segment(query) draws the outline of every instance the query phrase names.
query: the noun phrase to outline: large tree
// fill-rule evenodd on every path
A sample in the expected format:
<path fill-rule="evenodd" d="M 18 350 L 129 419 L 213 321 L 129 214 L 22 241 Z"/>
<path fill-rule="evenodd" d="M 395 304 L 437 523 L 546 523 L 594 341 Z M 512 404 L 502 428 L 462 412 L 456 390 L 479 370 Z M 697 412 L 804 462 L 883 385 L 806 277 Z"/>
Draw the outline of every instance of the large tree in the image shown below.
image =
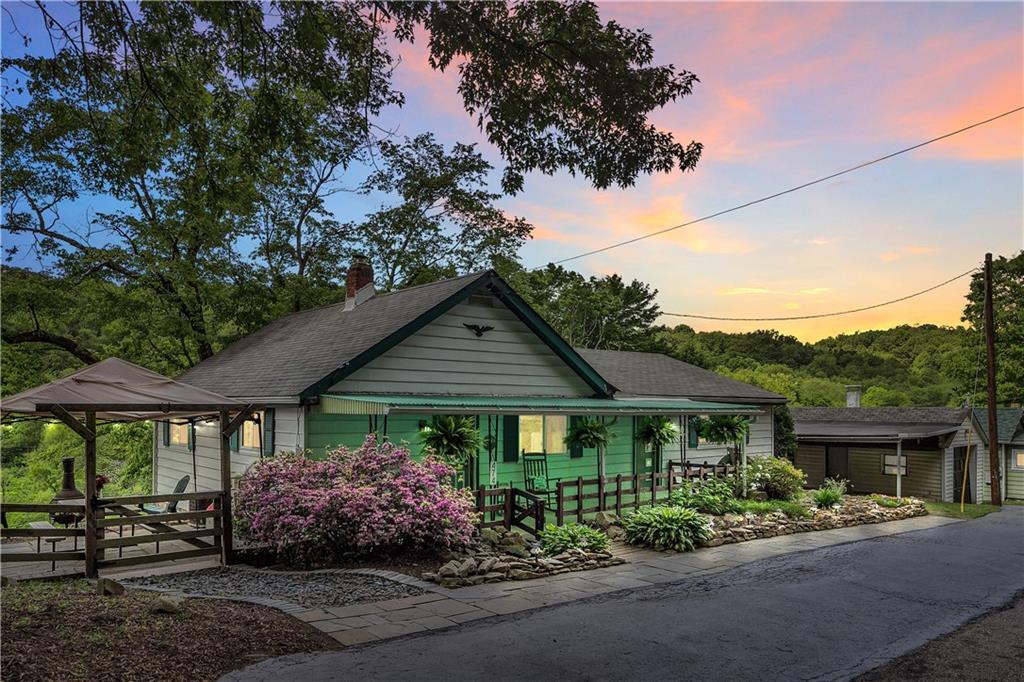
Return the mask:
<path fill-rule="evenodd" d="M 396 138 L 379 126 L 380 113 L 405 101 L 392 80 L 398 42 L 426 39 L 432 69 L 459 69 L 459 92 L 467 112 L 505 161 L 501 183 L 505 193 L 521 190 L 526 173 L 566 170 L 602 187 L 631 185 L 641 173 L 693 168 L 701 154 L 699 143 L 681 144 L 648 122 L 651 111 L 690 93 L 696 78 L 686 71 L 654 64 L 650 36 L 601 19 L 594 3 L 343 3 L 325 2 L 80 3 L 73 6 L 36 3 L 53 53 L 5 59 L 5 124 L 3 128 L 4 229 L 26 235 L 56 276 L 72 282 L 103 281 L 147 304 L 125 323 L 160 338 L 181 339 L 167 358 L 170 365 L 186 368 L 281 312 L 318 304 L 335 296 L 350 248 L 370 250 L 391 287 L 480 266 L 488 258 L 509 256 L 528 234 L 528 224 L 501 213 L 483 182 L 490 167 L 468 146 L 443 147 L 428 137 Z M 333 192 L 382 190 L 392 193 L 369 215 L 348 219 L 329 214 L 325 201 Z M 74 205 L 100 198 L 103 211 L 84 216 Z M 8 336 L 12 343 L 48 343 L 38 336 Z M 408 238 L 408 250 L 393 249 Z"/>
<path fill-rule="evenodd" d="M 1001 404 L 1024 404 L 1024 250 L 1011 257 L 999 256 L 993 260 L 993 308 L 994 312 L 997 378 L 997 401 Z M 982 271 L 978 271 L 972 277 L 962 320 L 970 324 L 974 331 L 970 338 L 976 341 L 973 345 L 974 370 L 981 378 L 977 385 L 979 390 L 975 397 L 975 404 L 984 404 L 985 378 L 983 365 L 984 357 L 980 348 L 982 336 L 984 309 L 984 280 Z"/>

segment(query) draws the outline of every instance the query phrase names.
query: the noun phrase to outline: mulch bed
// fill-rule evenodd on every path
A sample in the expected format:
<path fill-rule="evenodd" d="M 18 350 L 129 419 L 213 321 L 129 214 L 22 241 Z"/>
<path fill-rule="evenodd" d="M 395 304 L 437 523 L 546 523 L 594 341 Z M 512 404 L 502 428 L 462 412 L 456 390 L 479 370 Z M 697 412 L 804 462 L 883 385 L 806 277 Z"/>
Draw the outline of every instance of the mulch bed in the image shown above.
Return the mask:
<path fill-rule="evenodd" d="M 215 680 L 228 672 L 274 656 L 340 648 L 336 641 L 315 629 L 269 607 L 211 599 L 180 599 L 174 613 L 152 612 L 153 605 L 167 598 L 153 592 L 131 591 L 122 596 L 98 597 L 88 582 L 26 582 L 2 589 L 0 678 L 6 681 L 91 680 L 144 681 L 162 679 Z"/>
<path fill-rule="evenodd" d="M 335 568 L 333 569 L 379 569 L 393 571 L 420 578 L 429 573 L 435 573 L 450 557 L 433 556 L 420 554 L 397 554 L 385 557 L 354 557 L 336 559 L 328 563 L 321 563 L 305 568 L 314 569 Z M 240 562 L 255 566 L 284 570 L 298 570 L 301 568 L 279 564 L 279 556 L 269 548 L 256 546 L 247 546 L 237 550 L 236 555 Z"/>

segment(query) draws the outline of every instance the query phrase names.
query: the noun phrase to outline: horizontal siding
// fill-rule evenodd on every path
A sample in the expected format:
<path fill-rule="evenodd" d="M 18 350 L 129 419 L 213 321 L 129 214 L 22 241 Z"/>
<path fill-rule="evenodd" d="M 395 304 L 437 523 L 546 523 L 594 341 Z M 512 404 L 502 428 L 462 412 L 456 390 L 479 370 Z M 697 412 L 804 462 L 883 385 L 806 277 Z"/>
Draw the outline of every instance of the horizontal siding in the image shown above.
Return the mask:
<path fill-rule="evenodd" d="M 823 482 L 825 477 L 826 446 L 822 445 L 799 444 L 796 451 L 795 466 L 806 474 L 806 486 L 817 489 Z"/>
<path fill-rule="evenodd" d="M 524 324 L 499 301 L 494 307 L 475 298 L 459 305 L 331 388 L 331 392 L 424 394 L 589 396 L 594 392 Z M 490 326 L 495 328 L 479 338 L 462 323 Z"/>
<path fill-rule="evenodd" d="M 188 491 L 211 491 L 220 489 L 220 446 L 217 420 L 198 422 L 195 431 L 196 444 L 195 463 L 187 446 L 164 446 L 160 431 L 162 424 L 156 423 L 157 434 L 154 456 L 154 492 L 158 494 L 173 492 L 178 481 L 187 474 L 190 478 Z M 275 408 L 274 430 L 274 452 L 280 452 L 302 449 L 302 408 L 295 406 L 279 406 Z M 233 479 L 240 477 L 260 456 L 259 450 L 254 448 L 241 448 L 236 452 L 231 452 L 231 474 Z"/>
<path fill-rule="evenodd" d="M 1024 448 L 1012 447 L 1008 449 L 1006 460 L 1006 497 L 1010 499 L 1020 500 L 1024 499 L 1024 469 L 1013 469 L 1014 456 L 1014 452 L 1024 452 Z"/>
<path fill-rule="evenodd" d="M 885 454 L 896 455 L 896 447 L 878 448 L 849 447 L 848 476 L 852 492 L 860 494 L 877 493 L 892 495 L 896 494 L 896 476 L 882 474 L 882 459 Z M 942 450 L 919 451 L 904 449 L 902 455 L 906 458 L 907 474 L 901 481 L 903 495 L 932 499 L 940 499 L 942 492 Z"/>

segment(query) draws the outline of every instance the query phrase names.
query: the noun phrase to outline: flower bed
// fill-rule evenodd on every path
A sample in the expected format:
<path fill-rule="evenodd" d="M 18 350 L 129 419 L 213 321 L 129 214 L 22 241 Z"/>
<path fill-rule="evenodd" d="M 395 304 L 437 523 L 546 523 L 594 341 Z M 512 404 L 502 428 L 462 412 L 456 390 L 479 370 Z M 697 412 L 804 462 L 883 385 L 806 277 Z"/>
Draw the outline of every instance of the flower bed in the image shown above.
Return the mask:
<path fill-rule="evenodd" d="M 608 551 L 588 551 L 584 549 L 571 548 L 552 556 L 546 556 L 539 544 L 515 532 L 486 529 L 481 532 L 481 543 L 452 556 L 436 573 L 425 573 L 422 577 L 446 587 L 458 587 L 513 580 L 524 580 L 573 571 L 587 570 L 624 563 L 623 559 L 612 556 Z"/>
<path fill-rule="evenodd" d="M 900 520 L 927 514 L 923 500 L 910 499 L 903 506 L 895 507 L 881 506 L 869 497 L 845 496 L 839 506 L 831 509 L 815 509 L 808 518 L 793 518 L 777 512 L 760 515 L 729 515 L 710 517 L 714 537 L 703 546 L 712 547 L 732 543 L 791 534 Z"/>

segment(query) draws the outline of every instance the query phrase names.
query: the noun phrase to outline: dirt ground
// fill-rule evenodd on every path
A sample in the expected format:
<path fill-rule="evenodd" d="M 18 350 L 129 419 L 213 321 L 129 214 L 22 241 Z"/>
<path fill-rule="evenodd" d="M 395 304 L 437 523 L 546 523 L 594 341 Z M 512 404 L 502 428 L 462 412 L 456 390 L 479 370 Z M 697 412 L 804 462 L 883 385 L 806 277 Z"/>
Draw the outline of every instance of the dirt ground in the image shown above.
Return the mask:
<path fill-rule="evenodd" d="M 2 590 L 2 655 L 0 659 L 0 676 L 5 682 L 46 680 L 137 681 L 165 679 L 215 680 L 224 674 L 266 658 L 301 652 L 337 649 L 339 645 L 328 636 L 272 608 L 243 603 L 211 599 L 186 599 L 172 602 L 169 608 L 158 607 L 161 596 L 151 592 L 131 591 L 121 596 L 99 597 L 85 581 L 20 583 Z"/>
<path fill-rule="evenodd" d="M 896 659 L 857 678 L 858 682 L 895 682 L 905 680 L 927 680 L 931 682 L 1000 682 L 1024 679 L 1024 592 L 1007 605 L 976 618 L 957 630 L 934 640 Z"/>

